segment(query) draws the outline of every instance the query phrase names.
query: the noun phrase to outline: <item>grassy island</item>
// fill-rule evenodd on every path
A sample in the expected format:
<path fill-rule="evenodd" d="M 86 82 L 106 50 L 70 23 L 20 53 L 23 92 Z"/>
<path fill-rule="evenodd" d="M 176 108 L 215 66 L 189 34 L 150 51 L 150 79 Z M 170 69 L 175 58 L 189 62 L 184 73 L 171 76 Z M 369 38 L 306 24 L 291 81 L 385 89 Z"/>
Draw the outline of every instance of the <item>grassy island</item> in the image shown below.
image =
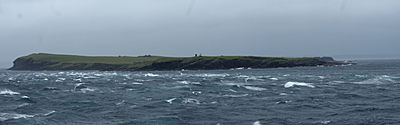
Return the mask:
<path fill-rule="evenodd" d="M 218 56 L 184 57 L 174 57 L 152 56 L 148 55 L 135 57 L 123 56 L 89 56 L 67 55 L 53 54 L 39 53 L 35 53 L 15 59 L 13 67 L 9 70 L 91 70 L 114 71 L 132 71 L 155 70 L 179 70 L 183 69 L 194 70 L 208 70 L 221 69 L 244 68 L 270 68 L 287 67 L 310 66 L 317 66 L 321 65 L 328 66 L 345 64 L 342 62 L 336 61 L 330 57 L 310 57 L 296 58 L 274 57 L 237 56 Z"/>

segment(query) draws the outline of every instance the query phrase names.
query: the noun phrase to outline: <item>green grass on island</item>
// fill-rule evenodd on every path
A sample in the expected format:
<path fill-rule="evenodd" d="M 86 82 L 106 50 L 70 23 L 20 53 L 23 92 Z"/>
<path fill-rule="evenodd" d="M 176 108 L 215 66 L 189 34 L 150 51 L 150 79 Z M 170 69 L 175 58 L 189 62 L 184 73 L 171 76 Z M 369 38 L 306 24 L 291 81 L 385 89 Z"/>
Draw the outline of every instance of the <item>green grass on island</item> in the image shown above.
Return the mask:
<path fill-rule="evenodd" d="M 9 69 L 16 70 L 124 70 L 128 71 L 145 70 L 176 70 L 185 69 L 200 70 L 240 68 L 268 68 L 285 67 L 306 66 L 329 65 L 335 65 L 340 63 L 329 57 L 310 57 L 296 58 L 274 57 L 237 56 L 214 56 L 180 57 L 147 56 L 140 56 L 136 57 L 126 56 L 90 56 L 68 55 L 37 53 L 21 57 L 14 61 L 14 66 Z"/>

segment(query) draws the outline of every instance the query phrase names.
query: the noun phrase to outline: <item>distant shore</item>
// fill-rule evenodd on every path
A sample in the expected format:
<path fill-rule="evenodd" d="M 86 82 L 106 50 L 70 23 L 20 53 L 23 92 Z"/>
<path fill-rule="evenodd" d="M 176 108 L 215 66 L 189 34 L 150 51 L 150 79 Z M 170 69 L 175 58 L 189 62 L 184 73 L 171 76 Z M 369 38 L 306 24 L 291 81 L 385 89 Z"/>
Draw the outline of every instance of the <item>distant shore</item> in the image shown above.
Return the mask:
<path fill-rule="evenodd" d="M 14 61 L 14 66 L 9 70 L 31 70 L 35 71 L 46 70 L 90 70 L 113 71 L 145 71 L 162 70 L 160 71 L 169 70 L 180 70 L 184 69 L 191 70 L 215 70 L 220 69 L 249 68 L 259 69 L 266 68 L 293 67 L 306 66 L 330 66 L 351 64 L 347 62 L 337 61 L 330 57 L 307 57 L 297 58 L 275 57 L 238 56 L 206 56 L 182 57 L 168 57 L 147 55 L 135 57 L 125 56 L 90 56 L 68 55 L 52 54 L 40 53 L 36 53 L 21 57 L 20 57 Z"/>

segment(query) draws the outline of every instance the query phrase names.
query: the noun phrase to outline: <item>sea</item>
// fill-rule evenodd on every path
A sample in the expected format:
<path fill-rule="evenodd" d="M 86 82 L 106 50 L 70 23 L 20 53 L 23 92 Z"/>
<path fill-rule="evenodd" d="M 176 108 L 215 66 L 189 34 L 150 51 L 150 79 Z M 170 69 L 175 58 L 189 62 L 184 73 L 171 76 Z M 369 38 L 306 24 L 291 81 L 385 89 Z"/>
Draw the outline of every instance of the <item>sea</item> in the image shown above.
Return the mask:
<path fill-rule="evenodd" d="M 152 71 L 119 72 L 115 71 L 16 71 L 0 70 L 0 125 L 400 125 L 400 60 L 364 60 L 355 65 L 324 67 L 306 67 L 262 69 L 248 69 L 242 68 L 226 70 L 210 70 Z"/>

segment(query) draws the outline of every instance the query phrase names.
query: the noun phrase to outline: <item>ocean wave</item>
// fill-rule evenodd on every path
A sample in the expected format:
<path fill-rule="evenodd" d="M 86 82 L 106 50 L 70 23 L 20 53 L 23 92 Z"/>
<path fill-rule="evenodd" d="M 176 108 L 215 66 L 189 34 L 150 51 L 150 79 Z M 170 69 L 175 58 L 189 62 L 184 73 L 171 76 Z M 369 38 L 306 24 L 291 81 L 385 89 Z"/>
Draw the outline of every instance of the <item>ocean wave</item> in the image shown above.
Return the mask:
<path fill-rule="evenodd" d="M 186 81 L 178 81 L 178 83 L 183 84 L 190 84 L 192 82 Z"/>
<path fill-rule="evenodd" d="M 268 78 L 271 80 L 278 81 L 279 79 L 274 77 L 272 78 Z"/>
<path fill-rule="evenodd" d="M 243 75 L 238 75 L 240 76 L 236 76 L 236 78 L 247 78 L 251 76 Z"/>
<path fill-rule="evenodd" d="M 78 89 L 87 88 L 87 87 L 83 85 L 87 83 L 77 83 L 76 85 L 75 83 L 74 90 L 75 92 L 77 88 Z"/>
<path fill-rule="evenodd" d="M 164 101 L 170 104 L 172 104 L 173 101 L 177 99 L 178 98 L 172 98 Z"/>
<path fill-rule="evenodd" d="M 236 95 L 229 94 L 225 95 L 222 96 L 226 97 L 232 97 L 232 98 L 245 97 L 249 95 L 250 94 L 242 94 Z"/>
<path fill-rule="evenodd" d="M 256 121 L 252 124 L 255 125 L 261 125 L 261 122 L 260 121 Z"/>
<path fill-rule="evenodd" d="M 47 116 L 48 116 L 53 114 L 57 111 L 52 110 L 54 111 L 51 111 L 42 115 Z"/>
<path fill-rule="evenodd" d="M 0 91 L 0 95 L 19 95 L 20 93 L 19 92 L 15 92 L 11 90 L 7 89 L 4 89 Z"/>
<path fill-rule="evenodd" d="M 200 101 L 196 99 L 190 98 L 187 98 L 183 99 L 182 103 L 189 104 L 200 104 Z"/>
<path fill-rule="evenodd" d="M 347 83 L 344 81 L 332 81 L 328 82 L 328 84 L 338 84 Z"/>
<path fill-rule="evenodd" d="M 144 83 L 137 82 L 133 82 L 130 84 L 138 85 L 142 85 Z"/>
<path fill-rule="evenodd" d="M 58 88 L 54 87 L 46 87 L 41 90 L 47 91 L 58 90 L 60 90 Z"/>
<path fill-rule="evenodd" d="M 357 75 L 359 74 L 355 75 L 355 76 L 361 78 L 365 78 L 369 76 L 367 75 Z"/>
<path fill-rule="evenodd" d="M 283 96 L 287 96 L 289 94 L 285 93 L 281 93 L 278 95 Z"/>
<path fill-rule="evenodd" d="M 24 103 L 17 106 L 19 108 L 31 105 L 31 103 Z"/>
<path fill-rule="evenodd" d="M 28 118 L 31 118 L 36 116 L 34 115 L 21 114 L 13 113 L 0 113 L 0 121 L 5 121 L 10 120 L 17 119 L 26 118 L 24 119 Z"/>
<path fill-rule="evenodd" d="M 378 85 L 381 84 L 396 83 L 396 81 L 392 79 L 396 77 L 392 77 L 387 75 L 379 75 L 381 76 L 377 76 L 373 78 L 358 82 L 352 82 L 355 84 L 374 84 Z"/>
<path fill-rule="evenodd" d="M 318 121 L 315 123 L 326 124 L 330 124 L 332 122 L 330 121 Z"/>
<path fill-rule="evenodd" d="M 62 82 L 66 80 L 66 78 L 57 78 L 55 82 Z"/>
<path fill-rule="evenodd" d="M 161 75 L 151 73 L 147 73 L 143 75 L 146 77 L 159 77 Z"/>
<path fill-rule="evenodd" d="M 242 86 L 245 88 L 249 90 L 258 91 L 264 91 L 268 89 L 259 87 L 252 86 Z"/>
<path fill-rule="evenodd" d="M 116 105 L 121 105 L 125 104 L 126 101 L 124 100 L 121 101 L 116 103 Z"/>
<path fill-rule="evenodd" d="M 76 79 L 73 79 L 73 81 L 80 82 L 82 82 L 82 79 L 80 78 Z"/>
<path fill-rule="evenodd" d="M 193 76 L 202 77 L 226 77 L 231 75 L 225 73 L 223 74 L 197 74 Z"/>
<path fill-rule="evenodd" d="M 256 77 L 252 76 L 252 77 L 245 78 L 245 82 L 248 82 L 250 80 L 255 81 L 259 80 L 257 81 L 262 81 L 264 79 L 260 79 Z"/>
<path fill-rule="evenodd" d="M 95 88 L 83 88 L 79 90 L 83 93 L 89 92 L 93 92 L 98 89 Z"/>
<path fill-rule="evenodd" d="M 28 96 L 21 96 L 22 99 L 30 99 L 30 97 Z"/>
<path fill-rule="evenodd" d="M 311 84 L 311 83 L 297 82 L 288 82 L 283 86 L 286 88 L 288 88 L 298 86 L 302 86 L 307 87 L 314 88 L 316 87 Z"/>
<path fill-rule="evenodd" d="M 286 101 L 279 101 L 275 103 L 277 104 L 285 104 L 293 102 L 289 100 L 284 100 Z"/>

